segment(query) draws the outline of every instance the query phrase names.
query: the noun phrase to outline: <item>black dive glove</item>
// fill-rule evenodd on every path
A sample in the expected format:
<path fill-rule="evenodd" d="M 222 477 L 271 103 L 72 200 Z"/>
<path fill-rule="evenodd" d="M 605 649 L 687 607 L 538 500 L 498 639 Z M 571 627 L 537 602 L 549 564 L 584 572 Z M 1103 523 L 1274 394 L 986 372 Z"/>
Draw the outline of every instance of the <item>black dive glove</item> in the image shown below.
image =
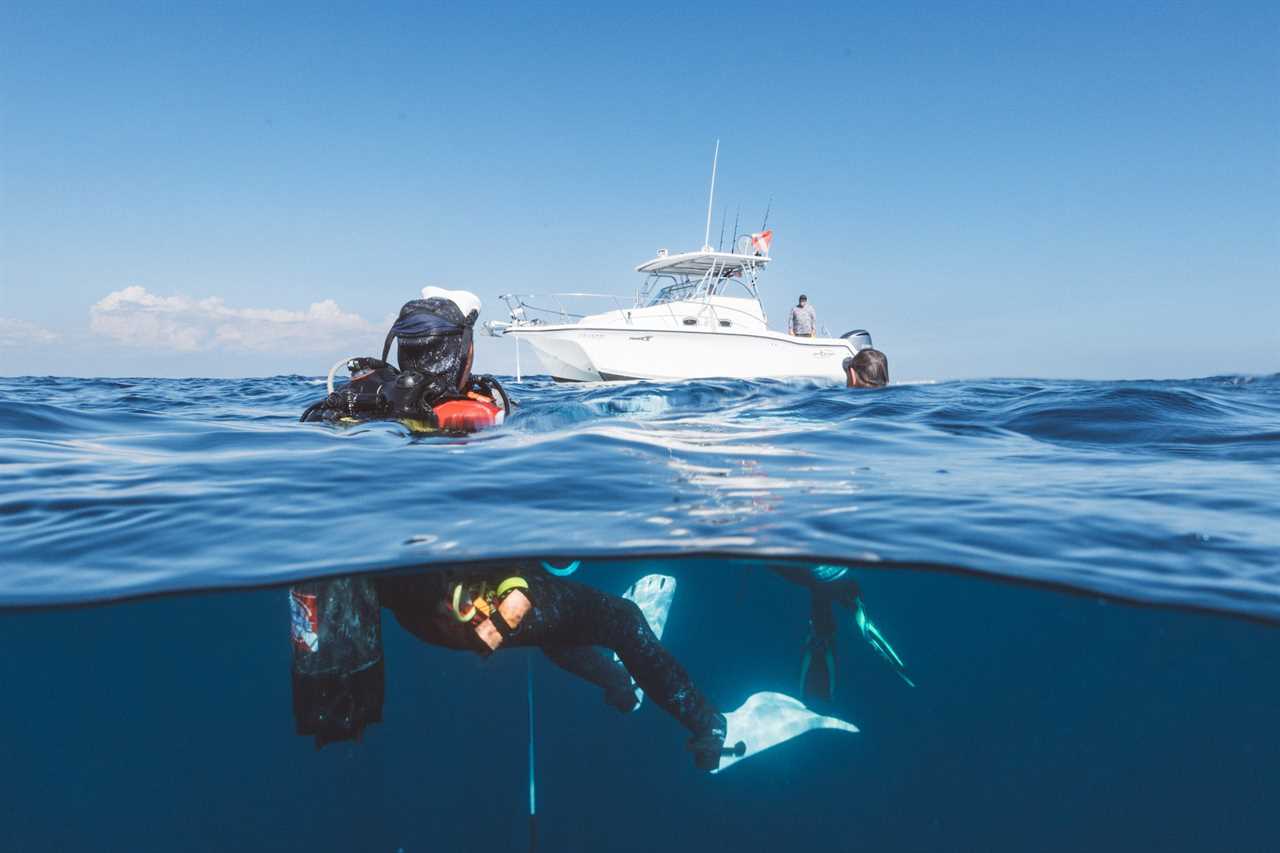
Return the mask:
<path fill-rule="evenodd" d="M 842 362 L 842 368 L 845 373 L 849 372 L 853 366 L 854 361 L 854 357 L 850 356 L 845 358 Z"/>
<path fill-rule="evenodd" d="M 702 732 L 693 736 L 688 740 L 686 748 L 693 754 L 693 760 L 696 768 L 705 771 L 713 771 L 719 767 L 720 761 L 725 752 L 725 740 L 727 733 L 727 721 L 724 715 L 718 713 L 713 715 Z"/>

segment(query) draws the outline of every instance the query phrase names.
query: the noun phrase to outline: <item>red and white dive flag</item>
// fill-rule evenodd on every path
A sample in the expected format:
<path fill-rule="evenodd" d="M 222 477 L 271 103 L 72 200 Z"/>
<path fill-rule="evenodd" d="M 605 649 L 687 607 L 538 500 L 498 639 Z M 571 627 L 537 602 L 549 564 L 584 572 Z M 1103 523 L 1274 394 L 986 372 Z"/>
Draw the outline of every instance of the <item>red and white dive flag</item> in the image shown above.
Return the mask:
<path fill-rule="evenodd" d="M 751 242 L 757 256 L 768 256 L 770 246 L 773 234 L 771 230 L 766 230 L 760 233 L 755 233 L 751 234 Z"/>

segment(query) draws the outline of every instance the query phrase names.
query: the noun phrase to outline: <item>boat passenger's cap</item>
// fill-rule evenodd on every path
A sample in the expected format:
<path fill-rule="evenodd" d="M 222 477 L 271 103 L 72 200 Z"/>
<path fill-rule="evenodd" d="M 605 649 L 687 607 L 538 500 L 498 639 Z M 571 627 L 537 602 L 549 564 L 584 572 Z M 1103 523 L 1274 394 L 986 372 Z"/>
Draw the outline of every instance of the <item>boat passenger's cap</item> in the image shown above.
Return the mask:
<path fill-rule="evenodd" d="M 478 316 L 482 308 L 481 300 L 474 293 L 464 290 L 450 290 L 435 286 L 426 286 L 421 289 L 423 299 L 440 298 L 450 300 L 456 304 L 464 316 L 469 316 L 473 313 Z"/>

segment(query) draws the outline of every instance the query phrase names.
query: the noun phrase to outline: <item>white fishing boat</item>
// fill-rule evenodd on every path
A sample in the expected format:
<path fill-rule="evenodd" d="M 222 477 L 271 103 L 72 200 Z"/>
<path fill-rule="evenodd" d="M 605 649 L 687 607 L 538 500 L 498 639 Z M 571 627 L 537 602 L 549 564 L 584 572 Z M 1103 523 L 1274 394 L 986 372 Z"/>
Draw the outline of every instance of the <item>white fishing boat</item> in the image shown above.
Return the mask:
<path fill-rule="evenodd" d="M 770 329 L 759 294 L 759 277 L 770 262 L 771 231 L 734 236 L 731 251 L 713 250 L 710 245 L 710 203 L 702 250 L 673 254 L 663 250 L 634 269 L 646 277 L 629 307 L 610 295 L 584 293 L 534 294 L 506 294 L 501 297 L 509 309 L 509 320 L 485 323 L 488 333 L 516 339 L 518 378 L 520 343 L 525 342 L 533 349 L 546 372 L 558 381 L 679 380 L 706 378 L 807 378 L 844 382 L 843 359 L 872 344 L 869 333 L 859 328 L 837 338 L 796 336 Z M 595 313 L 575 313 L 566 306 L 585 300 L 604 300 L 614 307 Z M 712 201 L 714 197 L 715 164 L 713 160 Z"/>

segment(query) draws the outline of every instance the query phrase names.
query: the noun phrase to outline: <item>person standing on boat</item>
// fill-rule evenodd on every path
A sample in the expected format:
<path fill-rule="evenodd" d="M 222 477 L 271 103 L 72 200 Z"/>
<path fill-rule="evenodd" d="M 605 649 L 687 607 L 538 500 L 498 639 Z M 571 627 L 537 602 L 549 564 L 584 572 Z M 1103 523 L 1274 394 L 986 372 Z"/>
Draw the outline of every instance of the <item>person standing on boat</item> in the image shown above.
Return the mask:
<path fill-rule="evenodd" d="M 868 347 L 858 351 L 855 355 L 844 359 L 842 366 L 846 376 L 846 388 L 880 388 L 886 386 L 889 380 L 887 358 L 881 351 Z"/>
<path fill-rule="evenodd" d="M 807 304 L 807 295 L 800 294 L 797 305 L 791 309 L 788 327 L 789 334 L 793 336 L 810 337 L 816 337 L 816 315 L 812 306 Z"/>

